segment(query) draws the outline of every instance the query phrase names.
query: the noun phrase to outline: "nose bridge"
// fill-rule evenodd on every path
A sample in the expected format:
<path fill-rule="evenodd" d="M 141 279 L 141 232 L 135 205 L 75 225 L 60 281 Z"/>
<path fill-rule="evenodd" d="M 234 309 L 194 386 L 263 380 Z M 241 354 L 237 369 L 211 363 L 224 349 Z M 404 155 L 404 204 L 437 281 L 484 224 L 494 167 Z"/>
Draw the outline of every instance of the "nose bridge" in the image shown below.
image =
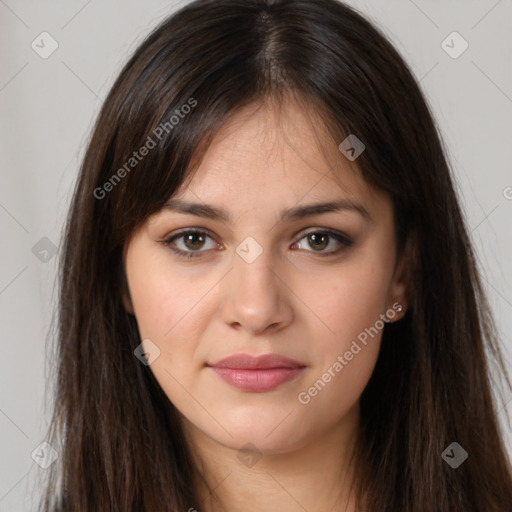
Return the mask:
<path fill-rule="evenodd" d="M 265 248 L 252 237 L 247 237 L 237 246 L 233 261 L 234 267 L 233 277 L 236 286 L 232 291 L 246 293 L 252 290 L 254 294 L 262 292 L 275 293 L 276 291 L 275 263 L 272 257 L 271 249 Z"/>
<path fill-rule="evenodd" d="M 237 246 L 233 261 L 233 271 L 229 273 L 229 277 L 224 286 L 224 304 L 223 313 L 224 321 L 230 324 L 236 323 L 253 331 L 262 331 L 271 325 L 281 325 L 291 319 L 291 309 L 286 297 L 283 285 L 277 274 L 271 251 L 266 249 L 251 237 L 247 237 Z"/>

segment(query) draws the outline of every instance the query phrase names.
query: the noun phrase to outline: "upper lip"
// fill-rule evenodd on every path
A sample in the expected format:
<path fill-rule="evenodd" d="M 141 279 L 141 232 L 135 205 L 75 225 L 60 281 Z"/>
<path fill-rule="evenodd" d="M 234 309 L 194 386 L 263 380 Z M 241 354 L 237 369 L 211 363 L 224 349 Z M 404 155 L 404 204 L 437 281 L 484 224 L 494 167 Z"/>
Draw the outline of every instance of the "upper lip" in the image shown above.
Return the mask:
<path fill-rule="evenodd" d="M 238 353 L 227 357 L 212 363 L 208 363 L 207 366 L 220 368 L 243 369 L 260 369 L 283 368 L 302 368 L 304 365 L 292 359 L 274 353 L 257 356 L 253 356 L 249 354 Z"/>

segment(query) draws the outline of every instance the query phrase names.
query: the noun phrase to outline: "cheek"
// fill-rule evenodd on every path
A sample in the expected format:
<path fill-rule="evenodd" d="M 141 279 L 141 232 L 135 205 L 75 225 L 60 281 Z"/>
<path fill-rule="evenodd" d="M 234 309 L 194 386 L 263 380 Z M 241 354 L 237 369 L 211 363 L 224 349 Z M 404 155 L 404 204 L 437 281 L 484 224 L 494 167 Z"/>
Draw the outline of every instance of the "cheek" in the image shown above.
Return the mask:
<path fill-rule="evenodd" d="M 152 362 L 149 368 L 167 396 L 179 410 L 194 410 L 194 403 L 189 394 L 195 390 L 195 380 L 200 368 L 194 357 L 199 344 L 201 326 L 198 318 L 209 305 L 207 291 L 213 286 L 213 282 L 208 286 L 204 279 L 198 280 L 182 275 L 161 259 L 153 258 L 150 264 L 141 260 L 139 265 L 134 257 L 128 276 L 131 296 L 141 340 L 149 338 L 160 350 L 159 356 Z M 200 414 L 199 410 L 193 413 Z"/>
<path fill-rule="evenodd" d="M 316 418 L 316 422 L 326 425 L 334 424 L 341 420 L 352 408 L 356 406 L 372 374 L 378 355 L 380 343 L 380 333 L 366 346 L 355 340 L 344 347 L 345 351 L 335 354 L 318 374 L 313 376 L 298 393 L 296 398 L 297 406 L 305 417 Z M 350 353 L 350 360 L 347 358 Z"/>
<path fill-rule="evenodd" d="M 175 265 L 170 265 L 168 256 L 164 252 L 149 259 L 136 258 L 138 253 L 134 251 L 132 260 L 127 262 L 128 280 L 139 331 L 142 340 L 149 338 L 160 349 L 160 355 L 150 364 L 150 369 L 167 396 L 179 410 L 194 410 L 195 403 L 191 398 L 191 393 L 196 395 L 199 382 L 197 378 L 202 369 L 203 359 L 198 356 L 206 325 L 214 313 L 217 302 L 214 288 L 220 277 L 213 273 L 208 274 L 191 271 L 183 272 Z M 193 412 L 200 414 L 200 410 Z"/>
<path fill-rule="evenodd" d="M 380 314 L 384 314 L 388 306 L 388 294 L 390 275 L 390 270 L 388 266 L 371 258 L 365 258 L 363 254 L 360 258 L 353 258 L 350 262 L 328 273 L 317 273 L 297 281 L 295 289 L 311 313 L 309 316 L 319 324 L 319 343 L 323 348 L 325 353 L 332 353 L 341 350 L 366 329 L 372 327 L 378 321 L 381 328 Z"/>
<path fill-rule="evenodd" d="M 208 293 L 215 284 L 214 276 L 196 276 L 190 272 L 180 272 L 180 268 L 170 266 L 168 260 L 163 253 L 149 262 L 141 259 L 139 265 L 134 257 L 128 279 L 132 301 L 141 336 L 158 339 L 166 343 L 182 330 L 184 325 L 194 328 L 195 322 L 190 322 L 191 316 L 200 314 L 208 303 Z"/>
<path fill-rule="evenodd" d="M 165 281 L 157 276 L 151 270 L 147 272 L 142 272 L 138 275 L 132 275 L 132 279 L 130 283 L 130 290 L 136 318 L 141 338 L 150 338 L 154 340 L 162 339 L 166 332 L 171 328 L 174 317 L 175 306 L 177 302 L 169 293 L 169 288 Z"/>
<path fill-rule="evenodd" d="M 298 293 L 308 297 L 307 305 L 322 322 L 317 322 L 320 327 L 314 340 L 314 348 L 318 364 L 313 368 L 308 380 L 302 388 L 297 401 L 310 411 L 329 416 L 334 420 L 348 410 L 359 398 L 372 374 L 379 353 L 381 336 L 385 325 L 381 317 L 387 309 L 389 281 L 391 276 L 391 268 L 382 257 L 380 260 L 371 255 L 367 257 L 362 255 L 328 275 L 311 277 L 305 285 Z"/>

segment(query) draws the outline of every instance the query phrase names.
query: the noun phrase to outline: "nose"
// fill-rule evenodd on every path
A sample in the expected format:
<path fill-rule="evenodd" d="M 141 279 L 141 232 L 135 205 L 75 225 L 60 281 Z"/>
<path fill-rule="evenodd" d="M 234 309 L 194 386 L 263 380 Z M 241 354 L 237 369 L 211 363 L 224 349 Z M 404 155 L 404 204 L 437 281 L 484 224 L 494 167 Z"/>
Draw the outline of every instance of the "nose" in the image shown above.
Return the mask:
<path fill-rule="evenodd" d="M 263 251 L 255 260 L 249 263 L 237 254 L 234 255 L 233 268 L 221 283 L 222 303 L 221 313 L 223 321 L 231 327 L 238 330 L 244 330 L 253 335 L 266 334 L 285 328 L 293 319 L 293 310 L 291 302 L 293 295 L 285 278 L 272 261 L 269 252 Z"/>

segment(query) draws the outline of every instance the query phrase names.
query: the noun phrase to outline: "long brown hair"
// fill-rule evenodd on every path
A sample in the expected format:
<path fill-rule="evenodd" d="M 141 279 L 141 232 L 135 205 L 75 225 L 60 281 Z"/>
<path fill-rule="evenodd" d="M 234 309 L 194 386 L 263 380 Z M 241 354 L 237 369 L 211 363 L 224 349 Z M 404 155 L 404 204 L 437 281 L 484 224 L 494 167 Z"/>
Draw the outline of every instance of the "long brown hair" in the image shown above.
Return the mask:
<path fill-rule="evenodd" d="M 492 393 L 494 371 L 511 388 L 465 225 L 440 136 L 427 103 L 407 65 L 381 32 L 353 9 L 335 0 L 195 0 L 168 18 L 146 38 L 123 69 L 105 101 L 92 134 L 75 187 L 61 252 L 57 343 L 54 352 L 56 393 L 48 440 L 61 456 L 49 469 L 45 496 L 40 511 L 183 511 L 201 508 L 193 483 L 197 474 L 174 408 L 149 369 L 134 356 L 134 349 L 141 343 L 135 318 L 126 311 L 121 297 L 126 288 L 122 253 L 134 230 L 165 203 L 185 180 L 189 179 L 220 125 L 243 106 L 271 99 L 278 105 L 287 97 L 299 101 L 327 126 L 332 138 L 323 144 L 339 144 L 347 134 L 354 133 L 367 146 L 356 162 L 366 182 L 388 193 L 393 203 L 400 250 L 409 246 L 412 289 L 411 303 L 404 320 L 386 325 L 376 368 L 360 399 L 361 425 L 356 468 L 357 492 L 370 512 L 502 512 L 512 509 L 512 471 L 498 423 L 497 405 Z M 460 467 L 452 468 L 441 455 L 455 441 L 469 454 Z"/>

